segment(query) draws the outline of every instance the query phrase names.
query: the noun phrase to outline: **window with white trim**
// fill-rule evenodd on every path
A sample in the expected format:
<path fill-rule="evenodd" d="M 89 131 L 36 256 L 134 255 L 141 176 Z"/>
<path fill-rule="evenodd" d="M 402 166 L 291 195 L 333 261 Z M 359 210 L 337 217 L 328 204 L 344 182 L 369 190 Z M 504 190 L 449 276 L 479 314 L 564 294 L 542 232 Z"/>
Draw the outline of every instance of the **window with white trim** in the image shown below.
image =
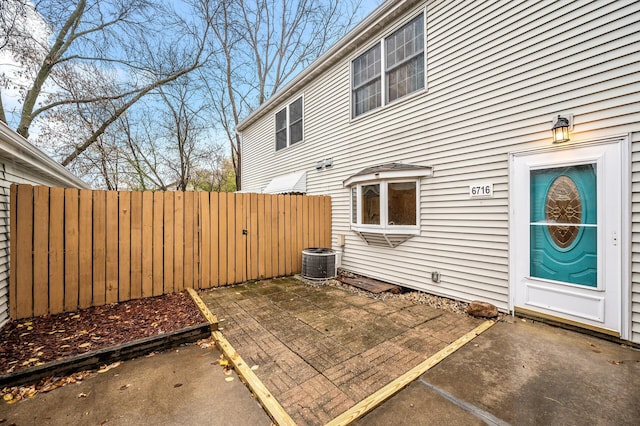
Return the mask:
<path fill-rule="evenodd" d="M 352 228 L 356 230 L 374 232 L 393 232 L 400 231 L 404 233 L 419 233 L 418 215 L 419 195 L 419 179 L 408 179 L 406 180 L 382 180 L 354 185 L 351 191 L 351 220 Z"/>
<path fill-rule="evenodd" d="M 276 151 L 290 146 L 303 140 L 303 98 L 300 97 L 275 114 L 275 129 Z"/>
<path fill-rule="evenodd" d="M 419 15 L 352 61 L 352 116 L 356 117 L 367 112 L 425 88 L 424 12 Z"/>

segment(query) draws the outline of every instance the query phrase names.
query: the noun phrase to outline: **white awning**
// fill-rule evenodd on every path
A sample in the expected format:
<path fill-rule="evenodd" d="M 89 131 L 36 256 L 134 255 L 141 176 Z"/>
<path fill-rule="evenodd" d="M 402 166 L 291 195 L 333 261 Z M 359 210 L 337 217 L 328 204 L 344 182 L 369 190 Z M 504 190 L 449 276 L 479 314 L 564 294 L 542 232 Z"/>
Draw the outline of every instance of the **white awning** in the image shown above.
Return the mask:
<path fill-rule="evenodd" d="M 262 192 L 272 194 L 295 193 L 306 193 L 306 171 L 300 171 L 284 175 L 278 176 L 272 179 Z"/>

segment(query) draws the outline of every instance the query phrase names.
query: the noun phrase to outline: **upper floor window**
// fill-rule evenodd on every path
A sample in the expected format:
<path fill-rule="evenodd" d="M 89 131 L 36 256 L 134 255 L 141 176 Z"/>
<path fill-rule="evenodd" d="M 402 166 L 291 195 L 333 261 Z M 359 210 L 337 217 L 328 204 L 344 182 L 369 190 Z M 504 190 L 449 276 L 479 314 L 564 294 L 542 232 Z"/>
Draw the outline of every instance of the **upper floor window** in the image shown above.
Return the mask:
<path fill-rule="evenodd" d="M 276 150 L 279 150 L 303 140 L 303 98 L 300 97 L 275 114 L 275 122 Z"/>
<path fill-rule="evenodd" d="M 425 88 L 424 23 L 424 14 L 422 13 L 356 58 L 352 63 L 352 93 L 353 115 L 355 117 L 419 90 Z"/>

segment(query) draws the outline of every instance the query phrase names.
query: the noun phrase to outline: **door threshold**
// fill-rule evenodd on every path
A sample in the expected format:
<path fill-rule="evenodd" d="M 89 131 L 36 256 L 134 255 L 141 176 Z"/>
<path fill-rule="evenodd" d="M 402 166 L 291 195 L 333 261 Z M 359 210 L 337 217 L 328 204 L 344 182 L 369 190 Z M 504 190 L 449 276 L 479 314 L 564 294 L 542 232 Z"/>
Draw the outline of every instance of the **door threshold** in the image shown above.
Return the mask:
<path fill-rule="evenodd" d="M 584 333 L 615 342 L 629 344 L 630 342 L 620 339 L 620 333 L 614 330 L 604 328 L 582 323 L 548 314 L 520 307 L 515 307 L 514 310 L 515 315 L 526 318 L 567 329 Z"/>

